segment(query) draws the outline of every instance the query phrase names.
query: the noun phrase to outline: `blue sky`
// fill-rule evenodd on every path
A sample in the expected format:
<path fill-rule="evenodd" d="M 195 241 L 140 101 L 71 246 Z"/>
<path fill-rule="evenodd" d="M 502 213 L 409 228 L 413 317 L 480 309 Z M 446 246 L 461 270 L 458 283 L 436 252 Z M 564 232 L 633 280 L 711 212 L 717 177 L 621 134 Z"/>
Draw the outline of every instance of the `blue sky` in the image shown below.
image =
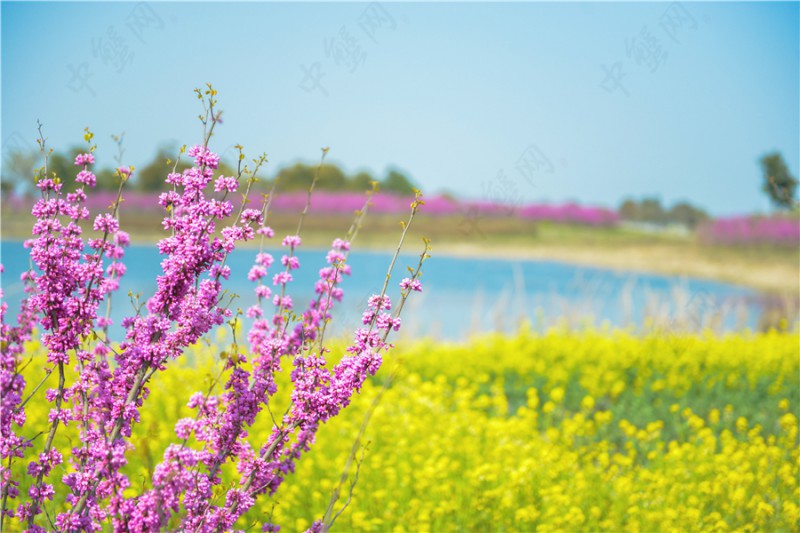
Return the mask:
<path fill-rule="evenodd" d="M 389 165 L 403 169 L 429 194 L 446 189 L 462 196 L 527 202 L 571 200 L 614 207 L 625 197 L 660 196 L 667 204 L 686 198 L 719 215 L 767 210 L 769 205 L 760 190 L 759 157 L 769 151 L 780 150 L 795 176 L 800 170 L 800 63 L 797 3 L 496 3 L 293 3 L 2 3 L 2 149 L 35 143 L 37 118 L 43 122 L 50 145 L 63 149 L 79 142 L 85 125 L 96 133 L 100 163 L 110 163 L 115 152 L 109 135 L 125 130 L 126 162 L 136 165 L 149 161 L 159 145 L 167 141 L 191 144 L 199 140 L 198 103 L 191 90 L 209 80 L 217 87 L 225 119 L 213 144 L 220 153 L 232 154 L 231 146 L 241 142 L 250 154 L 269 153 L 271 170 L 300 159 L 315 161 L 322 146 L 331 146 L 330 158 L 349 171 L 365 169 L 381 175 Z M 322 75 L 316 87 L 302 69 Z"/>

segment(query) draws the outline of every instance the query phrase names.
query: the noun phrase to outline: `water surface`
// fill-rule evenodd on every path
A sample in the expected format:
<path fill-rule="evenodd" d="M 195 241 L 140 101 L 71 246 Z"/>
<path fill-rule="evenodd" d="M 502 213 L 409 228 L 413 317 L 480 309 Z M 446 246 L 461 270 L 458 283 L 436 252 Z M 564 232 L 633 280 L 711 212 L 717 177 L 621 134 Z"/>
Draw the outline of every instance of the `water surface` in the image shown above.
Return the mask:
<path fill-rule="evenodd" d="M 457 340 L 474 333 L 495 330 L 511 332 L 525 319 L 540 330 L 563 321 L 576 327 L 584 324 L 643 327 L 655 320 L 668 327 L 698 329 L 710 324 L 722 330 L 754 328 L 763 307 L 754 290 L 721 282 L 580 266 L 555 261 L 448 257 L 434 255 L 424 266 L 423 294 L 414 293 L 403 313 L 404 334 Z M 388 253 L 353 251 L 349 259 L 353 275 L 342 282 L 345 298 L 331 326 L 333 333 L 351 330 L 358 325 L 367 297 L 380 291 L 391 257 Z M 129 247 L 124 258 L 128 269 L 115 296 L 112 317 L 117 325 L 123 317 L 133 312 L 127 292 L 142 293 L 143 300 L 154 292 L 162 258 L 154 245 Z M 20 241 L 2 241 L 0 258 L 6 269 L 2 282 L 12 321 L 18 309 L 23 290 L 18 276 L 29 267 L 28 253 Z M 298 311 L 307 305 L 320 268 L 325 266 L 325 250 L 305 250 L 297 253 L 302 264 L 289 288 Z M 233 274 L 225 288 L 239 296 L 232 305 L 245 309 L 254 303 L 253 284 L 247 280 L 247 273 L 253 264 L 257 250 L 243 249 L 235 251 L 227 260 Z M 394 300 L 398 296 L 397 283 L 407 274 L 406 266 L 416 266 L 417 256 L 403 255 L 397 262 L 390 293 Z M 282 250 L 270 249 L 276 259 L 268 278 L 278 270 Z"/>

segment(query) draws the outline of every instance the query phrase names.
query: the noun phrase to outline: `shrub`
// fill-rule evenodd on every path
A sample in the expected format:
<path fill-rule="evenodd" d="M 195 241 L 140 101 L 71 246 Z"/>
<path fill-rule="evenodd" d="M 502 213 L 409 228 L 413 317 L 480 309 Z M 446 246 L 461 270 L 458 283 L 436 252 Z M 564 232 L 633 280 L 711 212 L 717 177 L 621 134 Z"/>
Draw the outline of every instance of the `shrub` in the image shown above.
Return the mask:
<path fill-rule="evenodd" d="M 380 368 L 390 332 L 400 329 L 400 313 L 410 292 L 422 290 L 419 279 L 429 248 L 427 239 L 417 267 L 400 283 L 401 297 L 394 310 L 386 290 L 408 227 L 423 201 L 417 194 L 381 291 L 372 296 L 346 353 L 334 366 L 326 361 L 325 328 L 344 292 L 339 286 L 344 275 L 350 275 L 347 256 L 369 207 L 369 197 L 344 239 L 334 239 L 307 310 L 295 312 L 289 292 L 293 272 L 301 266 L 295 252 L 301 245 L 301 230 L 317 177 L 311 183 L 297 229 L 282 239 L 283 256 L 270 286 L 264 281 L 274 260 L 263 246 L 275 233 L 267 224 L 272 194 L 265 194 L 259 210 L 247 207 L 258 173 L 267 161 L 265 154 L 247 164 L 241 146 L 236 176 L 218 175 L 219 157 L 208 147 L 219 118 L 215 89 L 196 90 L 203 105 L 203 143 L 180 151 L 194 163 L 177 173 L 180 157 L 165 182 L 172 188 L 157 198 L 166 213 L 162 224 L 168 235 L 157 244 L 163 259 L 155 293 L 143 303 L 133 296 L 137 312 L 121 321 L 126 336 L 118 343 L 109 338 L 110 319 L 103 313 L 126 270 L 123 260 L 129 238 L 117 222 L 125 185 L 135 168 L 118 167 L 119 188 L 111 208 L 93 218 L 93 236 L 86 238 L 83 225 L 91 216 L 86 201 L 95 182 L 93 134 L 86 129 L 87 151 L 75 157 L 77 189 L 65 194 L 63 177 L 48 172 L 48 150 L 40 129 L 39 143 L 45 161 L 35 180 L 42 197 L 34 205 L 33 239 L 26 242 L 34 268 L 23 275 L 27 294 L 16 326 L 2 324 L 2 527 L 16 519 L 28 531 L 98 531 L 110 525 L 116 531 L 229 531 L 261 494 L 273 494 L 314 442 L 319 427 L 348 406 L 367 378 Z M 193 395 L 188 405 L 195 413 L 176 422 L 175 439 L 153 470 L 149 487 L 138 490 L 125 470 L 134 428 L 139 422 L 152 385 L 210 331 L 228 322 L 234 334 L 232 345 L 220 354 L 223 366 L 208 388 Z M 230 310 L 231 299 L 222 286 L 231 274 L 225 260 L 241 242 L 260 240 L 261 251 L 247 277 L 256 284 L 258 303 L 245 312 L 254 321 L 244 347 L 236 341 L 241 311 Z M 22 376 L 25 342 L 32 338 L 34 328 L 41 329 L 41 343 L 46 355 L 41 380 L 30 389 Z M 28 402 L 52 404 L 45 429 L 33 438 L 21 436 Z M 288 371 L 291 403 L 282 414 L 271 409 L 271 399 L 277 390 L 276 375 Z M 246 437 L 252 426 L 266 422 L 272 425 L 267 440 L 254 448 Z M 29 459 L 24 494 L 13 462 Z M 78 440 L 64 447 L 56 436 L 63 430 L 77 430 Z M 222 471 L 234 472 L 239 482 L 222 488 Z M 236 209 L 230 199 L 244 185 L 244 199 Z M 54 501 L 58 483 L 67 493 L 65 500 Z M 327 527 L 320 519 L 311 529 Z M 3 302 L 0 319 L 8 308 Z"/>

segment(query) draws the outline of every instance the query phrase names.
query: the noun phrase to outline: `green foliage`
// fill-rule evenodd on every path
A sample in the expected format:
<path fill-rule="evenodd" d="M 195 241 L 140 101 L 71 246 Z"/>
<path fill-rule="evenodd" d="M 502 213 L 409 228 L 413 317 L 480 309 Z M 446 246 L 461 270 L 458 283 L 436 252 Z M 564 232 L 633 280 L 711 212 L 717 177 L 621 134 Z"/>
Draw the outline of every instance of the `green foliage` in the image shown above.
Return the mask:
<path fill-rule="evenodd" d="M 379 180 L 367 171 L 361 171 L 353 175 L 349 176 L 335 164 L 327 163 L 321 166 L 319 170 L 319 179 L 316 186 L 318 190 L 339 191 L 352 191 L 361 192 L 371 189 L 373 181 L 379 181 L 379 188 L 381 192 L 401 195 L 414 195 L 414 188 L 408 177 L 396 170 L 391 169 L 383 180 Z M 318 166 L 298 162 L 293 165 L 281 168 L 275 176 L 279 179 L 278 190 L 289 191 L 307 190 L 310 186 Z"/>
<path fill-rule="evenodd" d="M 763 175 L 762 191 L 767 194 L 770 200 L 776 208 L 783 209 L 791 209 L 797 204 L 795 199 L 798 185 L 798 181 L 790 172 L 781 154 L 776 152 L 765 155 L 760 161 Z"/>
<path fill-rule="evenodd" d="M 381 186 L 381 190 L 385 192 L 394 193 L 405 195 L 409 195 L 414 194 L 415 188 L 411 183 L 407 176 L 395 169 L 391 169 L 388 173 Z"/>
<path fill-rule="evenodd" d="M 704 211 L 694 206 L 687 202 L 680 202 L 674 205 L 673 205 L 667 215 L 668 220 L 678 223 L 690 228 L 693 228 L 702 222 L 707 221 L 709 218 L 708 214 Z"/>
<path fill-rule="evenodd" d="M 75 158 L 79 153 L 85 152 L 82 148 L 76 147 L 72 147 L 66 152 L 54 152 L 49 155 L 47 165 L 47 173 L 49 177 L 55 175 L 60 178 L 64 183 L 65 188 L 70 189 L 74 188 L 75 184 L 72 178 L 78 174 L 79 170 L 74 164 Z"/>
<path fill-rule="evenodd" d="M 359 191 L 363 191 L 370 190 L 372 186 L 372 182 L 376 179 L 372 175 L 367 172 L 363 171 L 354 175 L 351 179 L 352 190 Z"/>
<path fill-rule="evenodd" d="M 639 208 L 640 212 L 640 216 L 643 221 L 659 224 L 663 224 L 666 220 L 665 213 L 661 205 L 660 199 L 656 198 L 646 198 L 641 201 Z"/>
<path fill-rule="evenodd" d="M 38 161 L 38 154 L 33 151 L 27 151 L 16 149 L 11 151 L 5 156 L 2 167 L 2 175 L 0 175 L 0 186 L 4 196 L 21 185 L 26 192 L 32 190 L 32 181 Z"/>
<path fill-rule="evenodd" d="M 116 171 L 110 167 L 101 167 L 95 171 L 96 179 L 97 180 L 95 188 L 97 190 L 103 190 L 116 191 L 118 188 L 120 183 L 120 179 Z"/>
<path fill-rule="evenodd" d="M 294 165 L 280 169 L 276 176 L 279 181 L 279 189 L 284 191 L 301 190 L 306 190 L 310 187 L 317 169 L 317 165 L 309 165 L 302 163 L 296 163 Z M 346 188 L 348 179 L 338 166 L 331 164 L 323 164 L 319 169 L 319 180 L 316 187 L 323 190 L 341 190 Z"/>
<path fill-rule="evenodd" d="M 703 210 L 685 201 L 676 203 L 668 210 L 663 207 L 659 198 L 645 198 L 639 202 L 627 198 L 621 205 L 619 209 L 620 216 L 623 220 L 661 225 L 672 224 L 680 224 L 693 229 L 700 223 L 709 219 L 708 214 Z"/>
<path fill-rule="evenodd" d="M 158 150 L 154 158 L 146 165 L 137 168 L 132 181 L 137 189 L 144 191 L 158 191 L 164 189 L 165 185 L 164 180 L 166 175 L 173 171 L 173 166 L 179 172 L 191 167 L 191 163 L 185 156 L 175 167 L 175 161 L 179 151 L 162 145 Z"/>

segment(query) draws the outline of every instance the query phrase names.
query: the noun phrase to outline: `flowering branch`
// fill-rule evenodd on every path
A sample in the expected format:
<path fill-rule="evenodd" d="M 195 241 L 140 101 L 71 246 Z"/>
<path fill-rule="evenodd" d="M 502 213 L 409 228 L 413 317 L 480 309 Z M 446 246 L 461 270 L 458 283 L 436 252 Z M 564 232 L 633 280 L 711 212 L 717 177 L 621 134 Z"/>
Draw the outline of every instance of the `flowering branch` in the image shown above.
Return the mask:
<path fill-rule="evenodd" d="M 311 449 L 318 427 L 346 407 L 367 378 L 379 369 L 390 331 L 399 329 L 402 306 L 411 291 L 419 290 L 420 267 L 401 283 L 401 301 L 393 316 L 386 289 L 409 226 L 423 200 L 417 194 L 379 295 L 373 295 L 353 341 L 339 364 L 327 365 L 324 337 L 335 303 L 342 300 L 341 278 L 351 273 L 347 262 L 352 244 L 369 210 L 372 191 L 343 239 L 334 239 L 306 311 L 295 315 L 287 287 L 300 263 L 297 253 L 303 227 L 328 149 L 324 148 L 294 234 L 283 238 L 282 270 L 271 279 L 276 290 L 271 320 L 264 319 L 261 303 L 273 293 L 262 281 L 273 261 L 263 244 L 275 234 L 266 223 L 277 179 L 258 210 L 247 205 L 266 155 L 254 159 L 250 169 L 240 148 L 236 176 L 215 175 L 221 159 L 208 146 L 221 117 L 213 87 L 195 92 L 202 103 L 203 143 L 182 151 L 165 181 L 172 188 L 159 196 L 166 236 L 157 245 L 163 258 L 155 292 L 143 303 L 130 294 L 136 312 L 122 320 L 124 339 L 117 345 L 110 339 L 111 298 L 127 268 L 122 261 L 130 237 L 118 226 L 123 189 L 135 169 L 118 166 L 120 185 L 109 212 L 97 215 L 92 226 L 98 237 L 85 239 L 81 224 L 88 220 L 87 193 L 95 184 L 93 134 L 86 129 L 87 152 L 75 157 L 77 190 L 67 193 L 59 176 L 49 175 L 47 146 L 40 127 L 39 145 L 45 161 L 35 180 L 42 196 L 31 211 L 37 219 L 29 242 L 32 268 L 22 276 L 27 286 L 18 328 L 4 325 L 6 303 L 0 304 L 0 384 L 2 388 L 0 480 L 3 484 L 0 528 L 6 527 L 10 518 L 16 518 L 32 533 L 44 531 L 42 523 L 56 531 L 97 532 L 109 525 L 119 532 L 163 531 L 177 525 L 181 531 L 228 532 L 261 494 L 275 492 L 303 453 Z M 221 284 L 232 275 L 226 260 L 239 243 L 255 239 L 260 236 L 259 252 L 247 278 L 256 282 L 257 304 L 245 312 L 254 322 L 247 334 L 250 356 L 238 345 L 236 327 L 242 310 L 229 322 L 235 334 L 221 370 L 207 390 L 193 395 L 188 403 L 197 413 L 175 424 L 178 441 L 165 450 L 163 461 L 152 470 L 152 487 L 132 497 L 124 495 L 132 485 L 124 471 L 134 426 L 139 423 L 151 380 L 212 329 L 233 316 Z M 18 509 L 9 509 L 9 501 L 18 496 L 18 481 L 12 479 L 11 466 L 33 442 L 12 433 L 12 426 L 24 424 L 24 408 L 53 373 L 59 380 L 44 396 L 53 404 L 40 454 L 27 467 L 33 484 Z M 20 354 L 35 325 L 40 325 L 48 362 L 44 376 L 26 396 Z M 291 360 L 291 404 L 277 420 L 270 406 L 282 360 Z M 55 467 L 66 462 L 62 481 L 69 509 L 52 514 L 43 504 L 57 492 L 49 477 Z M 77 424 L 81 443 L 65 459 L 56 447 L 58 429 L 71 421 Z M 258 451 L 247 440 L 248 432 L 266 407 L 273 429 Z M 223 503 L 214 500 L 225 465 L 236 466 L 240 485 L 228 491 Z M 229 199 L 244 179 L 246 183 L 238 213 Z M 194 160 L 191 167 L 177 173 L 178 162 L 184 153 Z M 113 138 L 119 150 L 117 163 L 122 165 L 122 135 Z M 75 383 L 67 383 L 70 368 L 76 371 Z M 215 395 L 215 387 L 224 380 L 224 389 Z M 253 368 L 245 367 L 248 356 L 253 357 Z M 213 181 L 214 195 L 206 193 Z M 98 311 L 105 300 L 103 317 Z"/>

